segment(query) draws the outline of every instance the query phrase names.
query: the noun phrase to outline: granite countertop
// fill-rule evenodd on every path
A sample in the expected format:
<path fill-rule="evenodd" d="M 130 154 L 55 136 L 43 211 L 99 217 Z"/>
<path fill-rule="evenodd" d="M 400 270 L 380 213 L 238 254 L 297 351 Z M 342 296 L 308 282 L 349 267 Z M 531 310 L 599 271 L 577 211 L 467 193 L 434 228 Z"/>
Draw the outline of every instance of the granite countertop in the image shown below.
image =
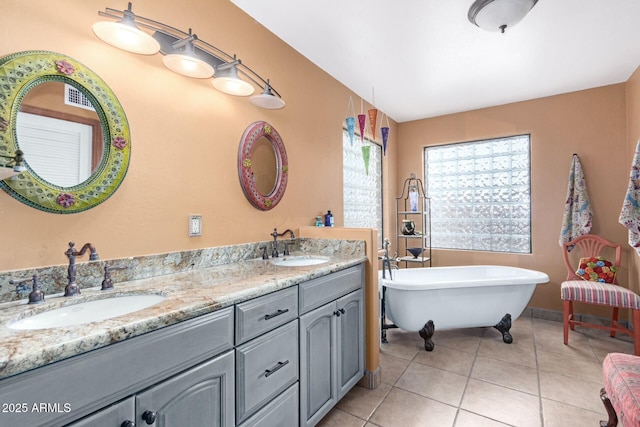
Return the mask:
<path fill-rule="evenodd" d="M 0 304 L 0 378 L 12 376 L 48 364 L 221 309 L 249 299 L 295 285 L 305 281 L 353 266 L 366 261 L 366 257 L 359 255 L 334 254 L 323 264 L 299 267 L 288 267 L 276 266 L 269 260 L 253 259 L 189 271 L 118 283 L 114 282 L 114 290 L 101 291 L 99 287 L 82 289 L 82 295 L 65 299 L 62 294 L 48 295 L 44 303 L 35 305 L 27 305 L 25 300 Z M 7 325 L 19 319 L 63 306 L 80 302 L 123 295 L 150 294 L 163 294 L 167 299 L 151 307 L 104 321 L 53 329 L 19 330 L 9 329 Z"/>

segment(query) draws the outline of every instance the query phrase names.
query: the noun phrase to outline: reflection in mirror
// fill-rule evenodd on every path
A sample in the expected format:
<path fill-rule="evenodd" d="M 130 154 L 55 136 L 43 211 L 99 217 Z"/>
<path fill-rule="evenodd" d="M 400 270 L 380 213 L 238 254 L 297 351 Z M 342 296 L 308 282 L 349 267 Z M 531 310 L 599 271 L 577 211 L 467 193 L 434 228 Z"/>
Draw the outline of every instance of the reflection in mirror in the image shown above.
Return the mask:
<path fill-rule="evenodd" d="M 60 187 L 73 187 L 87 180 L 97 168 L 102 158 L 104 141 L 99 118 L 92 104 L 77 87 L 61 82 L 45 82 L 32 87 L 22 100 L 17 118 L 16 130 L 18 147 L 28 154 L 28 166 L 44 180 Z"/>
<path fill-rule="evenodd" d="M 260 194 L 267 196 L 272 192 L 276 184 L 277 168 L 278 168 L 274 148 L 270 141 L 264 137 L 260 137 L 254 144 L 252 150 L 252 171 L 256 188 Z"/>

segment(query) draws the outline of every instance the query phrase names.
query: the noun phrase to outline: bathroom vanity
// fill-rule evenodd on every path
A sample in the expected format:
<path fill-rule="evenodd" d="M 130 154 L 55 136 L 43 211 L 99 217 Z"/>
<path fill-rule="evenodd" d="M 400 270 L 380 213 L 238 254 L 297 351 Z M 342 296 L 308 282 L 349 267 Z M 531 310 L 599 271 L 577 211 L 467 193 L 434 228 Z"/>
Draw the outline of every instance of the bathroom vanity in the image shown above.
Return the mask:
<path fill-rule="evenodd" d="M 7 331 L 6 325 L 0 329 L 0 338 L 15 349 L 15 357 L 0 366 L 0 425 L 123 427 L 150 425 L 161 426 L 314 426 L 364 374 L 364 258 L 359 255 L 330 260 L 326 264 L 306 267 L 278 267 L 269 261 L 253 260 L 239 263 L 234 274 L 230 265 L 120 284 L 120 289 L 135 290 L 153 289 L 166 294 L 166 301 L 153 307 L 96 325 L 92 324 L 51 330 Z M 55 355 L 55 361 L 47 360 L 47 355 Z"/>

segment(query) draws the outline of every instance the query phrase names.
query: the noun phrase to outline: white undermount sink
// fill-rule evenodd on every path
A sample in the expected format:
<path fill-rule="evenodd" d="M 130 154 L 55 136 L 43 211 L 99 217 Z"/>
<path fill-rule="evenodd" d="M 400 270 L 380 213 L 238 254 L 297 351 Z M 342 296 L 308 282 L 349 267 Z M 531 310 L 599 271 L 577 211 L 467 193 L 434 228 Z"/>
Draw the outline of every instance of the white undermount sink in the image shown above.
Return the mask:
<path fill-rule="evenodd" d="M 309 266 L 321 264 L 328 262 L 329 258 L 317 256 L 306 256 L 285 256 L 281 258 L 276 258 L 271 260 L 272 263 L 277 266 L 285 266 L 292 267 Z"/>
<path fill-rule="evenodd" d="M 163 301 L 165 296 L 154 294 L 138 295 L 119 296 L 74 304 L 43 312 L 33 316 L 28 317 L 7 325 L 11 329 L 25 330 L 42 329 L 71 326 L 78 325 L 105 320 L 131 313 L 150 307 Z"/>

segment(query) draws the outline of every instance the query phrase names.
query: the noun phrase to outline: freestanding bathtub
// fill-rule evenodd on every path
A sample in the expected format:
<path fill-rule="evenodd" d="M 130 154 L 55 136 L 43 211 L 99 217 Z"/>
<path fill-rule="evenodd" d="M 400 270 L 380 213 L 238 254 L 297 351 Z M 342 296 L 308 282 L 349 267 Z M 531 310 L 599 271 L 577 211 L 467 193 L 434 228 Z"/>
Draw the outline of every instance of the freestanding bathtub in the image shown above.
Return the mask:
<path fill-rule="evenodd" d="M 409 331 L 418 331 L 425 342 L 426 351 L 433 351 L 434 345 L 431 339 L 435 329 L 444 330 L 461 328 L 493 326 L 502 333 L 504 342 L 511 343 L 512 337 L 509 332 L 511 321 L 519 317 L 530 300 L 537 284 L 549 282 L 548 274 L 537 271 L 514 267 L 486 265 L 474 266 L 412 268 L 392 270 L 392 279 L 389 278 L 389 271 L 384 275 L 379 271 L 379 283 L 382 302 L 382 340 L 386 341 L 386 328 L 397 327 Z M 394 325 L 386 325 L 385 317 L 389 319 Z"/>

